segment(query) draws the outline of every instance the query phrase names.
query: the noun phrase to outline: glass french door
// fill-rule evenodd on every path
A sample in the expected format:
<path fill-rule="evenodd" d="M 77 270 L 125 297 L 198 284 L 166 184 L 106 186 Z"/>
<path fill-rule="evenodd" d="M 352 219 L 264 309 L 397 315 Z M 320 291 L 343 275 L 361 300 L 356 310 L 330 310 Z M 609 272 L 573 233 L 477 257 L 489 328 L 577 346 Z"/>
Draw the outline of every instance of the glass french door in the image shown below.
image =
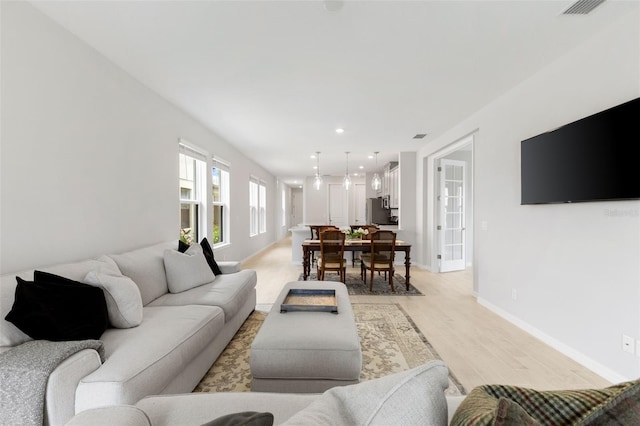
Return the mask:
<path fill-rule="evenodd" d="M 440 245 L 440 272 L 463 270 L 466 263 L 465 252 L 465 162 L 445 159 L 441 159 L 439 166 L 440 183 L 439 188 L 439 205 L 440 215 L 438 228 Z"/>

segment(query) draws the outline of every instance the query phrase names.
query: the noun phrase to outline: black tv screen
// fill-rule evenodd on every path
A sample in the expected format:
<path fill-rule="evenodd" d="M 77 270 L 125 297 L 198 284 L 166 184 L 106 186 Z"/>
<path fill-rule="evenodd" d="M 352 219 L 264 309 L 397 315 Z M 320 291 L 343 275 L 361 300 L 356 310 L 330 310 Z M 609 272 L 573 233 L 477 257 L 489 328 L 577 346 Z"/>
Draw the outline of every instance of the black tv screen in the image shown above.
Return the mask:
<path fill-rule="evenodd" d="M 613 200 L 640 199 L 640 97 L 630 101 L 571 123 L 521 142 L 521 204 L 562 203 Z"/>

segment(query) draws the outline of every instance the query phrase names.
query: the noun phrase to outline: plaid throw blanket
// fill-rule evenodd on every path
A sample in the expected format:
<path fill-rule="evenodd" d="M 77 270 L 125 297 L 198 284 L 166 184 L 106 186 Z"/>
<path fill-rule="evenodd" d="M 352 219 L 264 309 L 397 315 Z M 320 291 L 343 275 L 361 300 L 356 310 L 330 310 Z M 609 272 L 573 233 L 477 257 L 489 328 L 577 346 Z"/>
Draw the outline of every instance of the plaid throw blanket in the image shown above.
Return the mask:
<path fill-rule="evenodd" d="M 46 387 L 49 376 L 58 365 L 70 356 L 84 349 L 94 349 L 98 351 L 103 362 L 104 360 L 104 349 L 101 341 L 95 340 L 56 342 L 41 340 L 35 340 L 19 345 L 4 353 L 0 354 L 0 417 L 3 425 L 35 425 L 42 426 L 44 415 L 44 404 Z"/>
<path fill-rule="evenodd" d="M 626 382 L 600 389 L 542 391 L 514 386 L 502 385 L 485 385 L 474 388 L 457 409 L 451 421 L 450 426 L 493 426 L 498 425 L 539 426 L 608 426 L 612 425 L 627 426 L 636 426 L 640 424 L 640 380 L 631 382 Z"/>

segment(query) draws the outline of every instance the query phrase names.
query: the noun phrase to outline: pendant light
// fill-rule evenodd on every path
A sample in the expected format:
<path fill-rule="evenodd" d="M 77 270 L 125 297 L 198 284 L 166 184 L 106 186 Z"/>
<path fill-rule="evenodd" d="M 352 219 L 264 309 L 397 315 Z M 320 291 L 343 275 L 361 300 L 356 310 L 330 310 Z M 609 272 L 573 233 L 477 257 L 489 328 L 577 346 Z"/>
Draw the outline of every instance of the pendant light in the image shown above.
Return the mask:
<path fill-rule="evenodd" d="M 372 179 L 371 184 L 373 190 L 378 191 L 381 189 L 382 183 L 381 179 L 379 175 L 376 171 Z M 377 157 L 379 152 L 374 152 L 376 161 L 376 169 L 377 171 Z"/>
<path fill-rule="evenodd" d="M 343 180 L 343 185 L 345 189 L 345 190 L 349 190 L 351 186 L 352 182 L 349 176 L 348 167 L 348 158 L 349 152 L 345 152 L 346 156 L 346 171 L 345 176 Z"/>
<path fill-rule="evenodd" d="M 316 158 L 317 162 L 316 169 L 316 174 L 315 176 L 313 185 L 316 190 L 320 190 L 323 181 L 321 175 L 320 176 L 319 162 L 319 158 L 320 152 L 316 152 Z"/>

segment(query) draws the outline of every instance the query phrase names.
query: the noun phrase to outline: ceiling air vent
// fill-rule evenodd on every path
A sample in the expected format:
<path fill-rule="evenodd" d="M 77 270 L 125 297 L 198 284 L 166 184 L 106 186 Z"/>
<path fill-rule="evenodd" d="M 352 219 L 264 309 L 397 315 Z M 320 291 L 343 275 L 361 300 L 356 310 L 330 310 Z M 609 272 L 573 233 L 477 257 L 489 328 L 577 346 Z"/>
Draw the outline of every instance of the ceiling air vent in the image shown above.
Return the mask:
<path fill-rule="evenodd" d="M 426 133 L 422 134 L 418 133 L 420 134 L 416 134 L 413 138 L 414 139 L 423 139 L 427 135 Z"/>
<path fill-rule="evenodd" d="M 568 15 L 585 15 L 589 13 L 604 2 L 606 0 L 579 0 L 562 13 Z"/>

